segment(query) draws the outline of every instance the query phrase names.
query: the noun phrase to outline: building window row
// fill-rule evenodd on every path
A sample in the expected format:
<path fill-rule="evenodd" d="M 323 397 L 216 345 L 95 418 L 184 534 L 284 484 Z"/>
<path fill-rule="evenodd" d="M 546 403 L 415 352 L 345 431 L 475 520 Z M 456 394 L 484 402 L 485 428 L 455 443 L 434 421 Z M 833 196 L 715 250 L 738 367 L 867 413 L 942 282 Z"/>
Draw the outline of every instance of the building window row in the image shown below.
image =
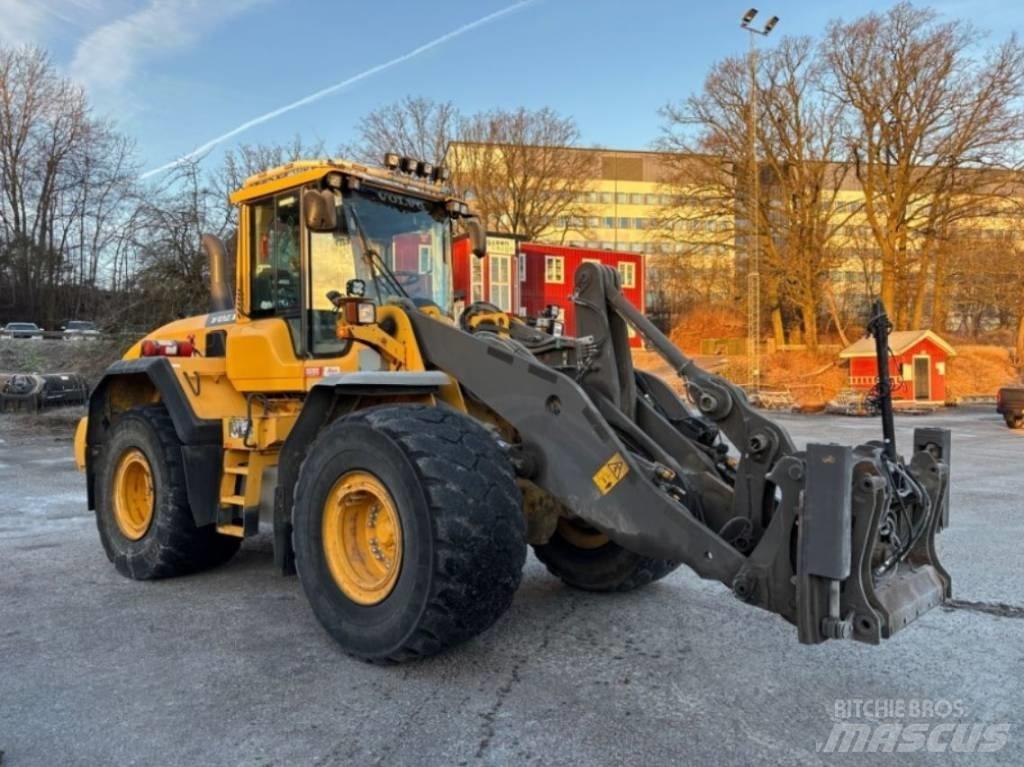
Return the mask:
<path fill-rule="evenodd" d="M 704 244 L 698 244 L 682 242 L 619 242 L 599 240 L 569 240 L 566 244 L 571 247 L 585 248 L 589 249 L 650 254 L 682 254 L 706 256 L 727 256 L 732 253 L 732 249 L 729 245 L 712 243 Z"/>
<path fill-rule="evenodd" d="M 730 232 L 735 228 L 733 222 L 728 219 L 697 219 L 675 220 L 667 223 L 655 218 L 646 217 L 576 216 L 563 216 L 556 219 L 557 228 L 561 230 L 606 229 L 626 229 L 649 230 L 664 228 L 679 231 Z"/>
<path fill-rule="evenodd" d="M 866 225 L 858 226 L 845 225 L 839 228 L 839 233 L 843 236 L 851 238 L 857 237 L 870 238 L 873 236 L 873 231 L 871 227 Z"/>
<path fill-rule="evenodd" d="M 683 207 L 703 207 L 712 206 L 717 204 L 714 199 L 688 195 L 652 193 L 620 192 L 587 192 L 575 194 L 575 201 L 580 204 L 599 205 L 642 205 L 666 207 L 670 206 Z"/>

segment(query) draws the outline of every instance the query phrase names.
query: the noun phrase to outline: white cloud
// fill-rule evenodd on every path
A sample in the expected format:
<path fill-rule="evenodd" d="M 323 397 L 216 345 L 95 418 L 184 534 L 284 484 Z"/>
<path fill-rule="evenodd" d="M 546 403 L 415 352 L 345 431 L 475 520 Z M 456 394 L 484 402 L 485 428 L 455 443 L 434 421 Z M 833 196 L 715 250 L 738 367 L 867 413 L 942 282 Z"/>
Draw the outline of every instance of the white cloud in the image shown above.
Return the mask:
<path fill-rule="evenodd" d="M 99 0 L 0 0 L 0 43 L 7 45 L 42 45 L 61 27 L 82 27 L 85 23 L 86 17 L 99 11 Z"/>
<path fill-rule="evenodd" d="M 21 2 L 17 0 L 0 0 L 0 17 L 3 21 L 0 25 L 0 42 L 9 45 L 21 45 L 36 41 L 47 16 L 46 10 L 42 6 L 29 2 Z"/>
<path fill-rule="evenodd" d="M 134 76 L 143 62 L 171 51 L 192 46 L 208 32 L 228 19 L 245 11 L 262 0 L 149 0 L 140 9 L 98 27 L 79 42 L 70 66 L 71 76 L 90 89 L 115 90 Z"/>

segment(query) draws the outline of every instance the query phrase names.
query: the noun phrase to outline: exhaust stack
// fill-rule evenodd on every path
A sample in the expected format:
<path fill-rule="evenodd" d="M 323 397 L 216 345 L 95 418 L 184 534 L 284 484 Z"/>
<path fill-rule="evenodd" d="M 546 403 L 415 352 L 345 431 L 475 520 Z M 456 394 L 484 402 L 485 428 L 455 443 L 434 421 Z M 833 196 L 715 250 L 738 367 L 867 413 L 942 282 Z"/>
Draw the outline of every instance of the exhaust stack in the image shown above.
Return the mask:
<path fill-rule="evenodd" d="M 206 254 L 209 266 L 210 296 L 210 312 L 228 311 L 234 308 L 234 300 L 232 290 L 228 282 L 226 272 L 226 257 L 225 248 L 220 238 L 211 234 L 204 234 L 201 239 L 202 247 Z"/>

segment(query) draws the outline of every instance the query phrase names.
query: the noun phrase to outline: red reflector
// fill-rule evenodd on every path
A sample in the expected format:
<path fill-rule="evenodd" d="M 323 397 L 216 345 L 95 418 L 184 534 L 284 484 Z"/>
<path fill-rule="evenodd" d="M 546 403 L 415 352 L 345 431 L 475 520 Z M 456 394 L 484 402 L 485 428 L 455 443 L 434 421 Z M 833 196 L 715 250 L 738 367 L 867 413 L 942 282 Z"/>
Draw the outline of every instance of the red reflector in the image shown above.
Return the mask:
<path fill-rule="evenodd" d="M 175 357 L 189 357 L 194 355 L 195 347 L 191 342 L 187 341 L 144 340 L 141 345 L 141 356 L 148 357 L 156 356 Z"/>

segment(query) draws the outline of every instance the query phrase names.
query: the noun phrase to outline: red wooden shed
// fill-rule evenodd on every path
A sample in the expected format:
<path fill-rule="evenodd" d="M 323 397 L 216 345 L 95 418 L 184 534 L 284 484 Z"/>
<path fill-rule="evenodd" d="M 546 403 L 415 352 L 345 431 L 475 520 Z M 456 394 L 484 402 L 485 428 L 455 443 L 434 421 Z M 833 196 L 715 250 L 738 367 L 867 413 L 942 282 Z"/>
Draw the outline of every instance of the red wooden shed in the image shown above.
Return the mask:
<path fill-rule="evenodd" d="M 892 396 L 894 400 L 930 403 L 944 403 L 946 399 L 946 384 L 947 360 L 956 354 L 954 348 L 931 330 L 911 330 L 891 332 L 889 339 L 890 353 L 890 374 L 893 380 Z M 877 365 L 873 338 L 867 337 L 849 346 L 840 353 L 840 359 L 850 360 L 849 382 L 852 389 L 869 390 L 877 383 Z"/>

